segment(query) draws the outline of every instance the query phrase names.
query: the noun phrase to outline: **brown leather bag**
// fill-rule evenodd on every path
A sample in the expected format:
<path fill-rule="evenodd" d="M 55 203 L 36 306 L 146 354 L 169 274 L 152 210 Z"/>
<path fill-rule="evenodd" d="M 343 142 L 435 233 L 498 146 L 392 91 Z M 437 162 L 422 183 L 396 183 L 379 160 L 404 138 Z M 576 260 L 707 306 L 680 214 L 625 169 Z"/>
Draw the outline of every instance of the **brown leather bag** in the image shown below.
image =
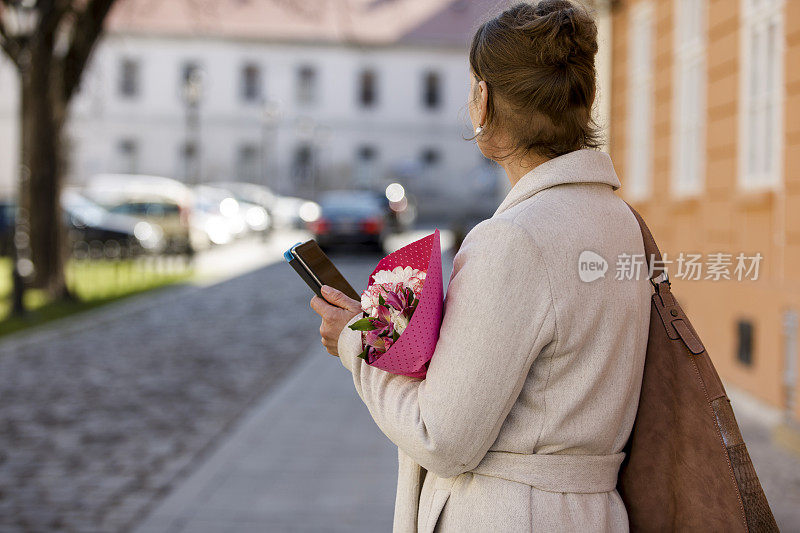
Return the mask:
<path fill-rule="evenodd" d="M 648 264 L 655 261 L 650 280 L 655 289 L 651 302 L 649 334 L 642 386 L 636 419 L 625 451 L 627 456 L 621 467 L 617 488 L 626 506 L 632 531 L 779 531 L 760 484 L 721 381 L 702 342 L 672 293 L 659 249 L 641 216 L 631 207 L 640 225 Z"/>

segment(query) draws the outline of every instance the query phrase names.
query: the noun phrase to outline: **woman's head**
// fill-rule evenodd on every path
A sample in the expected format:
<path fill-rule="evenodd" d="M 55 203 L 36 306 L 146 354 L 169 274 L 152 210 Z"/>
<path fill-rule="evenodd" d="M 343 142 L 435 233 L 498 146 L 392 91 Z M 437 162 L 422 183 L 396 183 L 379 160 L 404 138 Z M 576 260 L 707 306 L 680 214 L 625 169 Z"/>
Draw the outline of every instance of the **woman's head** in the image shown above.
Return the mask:
<path fill-rule="evenodd" d="M 599 132 L 590 115 L 596 89 L 594 58 L 598 49 L 596 23 L 585 7 L 569 0 L 540 0 L 534 2 L 517 4 L 480 26 L 473 37 L 469 57 L 472 80 L 469 109 L 473 127 L 481 126 L 481 133 L 475 136 L 484 155 L 496 160 L 533 154 L 539 157 L 551 158 L 580 148 L 600 146 Z"/>

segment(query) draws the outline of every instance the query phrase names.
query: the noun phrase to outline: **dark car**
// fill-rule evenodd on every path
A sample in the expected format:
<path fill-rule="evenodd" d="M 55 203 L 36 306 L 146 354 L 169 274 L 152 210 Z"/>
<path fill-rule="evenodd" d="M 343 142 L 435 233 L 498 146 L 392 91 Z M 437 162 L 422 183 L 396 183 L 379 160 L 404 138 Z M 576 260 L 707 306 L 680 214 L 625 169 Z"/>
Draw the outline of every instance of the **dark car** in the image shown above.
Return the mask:
<path fill-rule="evenodd" d="M 61 204 L 71 242 L 74 249 L 82 248 L 97 251 L 102 248 L 104 252 L 124 251 L 133 255 L 146 252 L 160 253 L 164 247 L 164 235 L 159 227 L 135 217 L 112 213 L 77 193 L 65 190 L 61 197 Z"/>
<path fill-rule="evenodd" d="M 387 213 L 383 203 L 373 192 L 358 190 L 338 190 L 323 193 L 318 200 L 320 211 L 318 216 L 307 223 L 307 227 L 321 247 L 326 248 L 342 245 L 364 245 L 383 250 L 383 242 L 387 232 Z"/>
<path fill-rule="evenodd" d="M 416 207 L 412 198 L 401 184 L 396 182 L 389 185 L 385 190 L 377 191 L 372 191 L 376 198 L 383 206 L 387 215 L 387 222 L 389 229 L 393 232 L 399 233 L 408 230 L 411 226 L 416 216 Z"/>
<path fill-rule="evenodd" d="M 108 252 L 125 250 L 130 256 L 147 252 L 160 252 L 163 247 L 163 234 L 159 228 L 134 217 L 113 214 L 74 191 L 64 191 L 60 198 L 63 219 L 67 229 L 69 240 L 73 250 L 81 249 L 104 254 Z M 0 201 L 0 239 L 3 255 L 11 255 L 12 251 L 14 227 L 16 218 L 17 204 L 12 200 Z"/>
<path fill-rule="evenodd" d="M 0 255 L 5 256 L 12 256 L 13 239 L 15 231 L 16 209 L 16 203 L 12 200 L 0 200 Z"/>

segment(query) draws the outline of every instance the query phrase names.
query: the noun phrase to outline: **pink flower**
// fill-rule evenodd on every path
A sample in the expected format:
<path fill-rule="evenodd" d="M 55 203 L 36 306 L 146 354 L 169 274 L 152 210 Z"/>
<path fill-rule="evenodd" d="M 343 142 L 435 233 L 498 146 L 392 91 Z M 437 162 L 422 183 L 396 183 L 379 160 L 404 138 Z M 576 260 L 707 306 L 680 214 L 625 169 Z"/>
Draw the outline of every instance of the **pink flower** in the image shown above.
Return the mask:
<path fill-rule="evenodd" d="M 361 294 L 361 302 L 362 310 L 370 316 L 376 316 L 377 312 L 377 307 L 379 304 L 379 297 L 383 290 L 382 286 L 379 284 L 372 284 Z"/>
<path fill-rule="evenodd" d="M 420 296 L 426 274 L 425 272 L 420 270 L 409 267 L 402 268 L 398 266 L 393 270 L 383 270 L 376 272 L 373 276 L 374 281 L 366 290 L 362 292 L 361 301 L 362 310 L 369 316 L 375 317 L 379 303 L 379 299 L 382 294 L 386 298 L 386 292 L 400 294 L 406 287 L 411 288 L 417 298 Z"/>
<path fill-rule="evenodd" d="M 421 272 L 417 275 L 413 276 L 408 280 L 407 284 L 413 291 L 418 298 L 421 293 L 425 278 L 425 272 Z"/>
<path fill-rule="evenodd" d="M 363 351 L 361 355 L 370 365 L 388 351 L 407 327 L 418 304 L 426 275 L 424 271 L 407 267 L 403 268 L 399 266 L 392 270 L 380 270 L 373 275 L 373 282 L 361 295 L 361 306 L 367 316 L 351 325 L 351 329 L 363 331 Z"/>

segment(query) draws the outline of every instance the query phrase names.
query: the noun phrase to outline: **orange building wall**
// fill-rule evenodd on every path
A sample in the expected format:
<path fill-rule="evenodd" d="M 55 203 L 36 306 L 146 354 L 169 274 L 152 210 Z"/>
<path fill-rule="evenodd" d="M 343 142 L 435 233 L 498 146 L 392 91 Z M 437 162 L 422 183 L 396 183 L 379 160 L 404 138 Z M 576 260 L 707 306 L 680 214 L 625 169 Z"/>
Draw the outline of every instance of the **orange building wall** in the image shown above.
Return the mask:
<path fill-rule="evenodd" d="M 740 23 L 740 0 L 708 0 L 706 63 L 707 71 L 705 185 L 702 193 L 694 198 L 677 199 L 670 195 L 673 105 L 673 30 L 675 6 L 672 1 L 654 1 L 656 34 L 654 38 L 653 193 L 645 200 L 632 202 L 645 217 L 663 252 L 673 259 L 680 253 L 761 253 L 763 257 L 758 281 L 695 281 L 674 279 L 675 265 L 671 266 L 673 288 L 707 347 L 715 365 L 724 380 L 746 390 L 776 407 L 787 408 L 784 380 L 786 346 L 784 337 L 783 314 L 788 308 L 800 312 L 800 1 L 785 1 L 784 128 L 783 186 L 775 191 L 745 192 L 737 187 Z M 618 1 L 612 16 L 612 97 L 609 128 L 610 152 L 623 186 L 620 192 L 625 196 L 628 13 L 630 6 L 638 0 Z M 741 318 L 751 318 L 754 324 L 753 365 L 748 367 L 736 360 L 736 321 Z M 794 418 L 800 421 L 800 382 L 795 384 Z"/>

